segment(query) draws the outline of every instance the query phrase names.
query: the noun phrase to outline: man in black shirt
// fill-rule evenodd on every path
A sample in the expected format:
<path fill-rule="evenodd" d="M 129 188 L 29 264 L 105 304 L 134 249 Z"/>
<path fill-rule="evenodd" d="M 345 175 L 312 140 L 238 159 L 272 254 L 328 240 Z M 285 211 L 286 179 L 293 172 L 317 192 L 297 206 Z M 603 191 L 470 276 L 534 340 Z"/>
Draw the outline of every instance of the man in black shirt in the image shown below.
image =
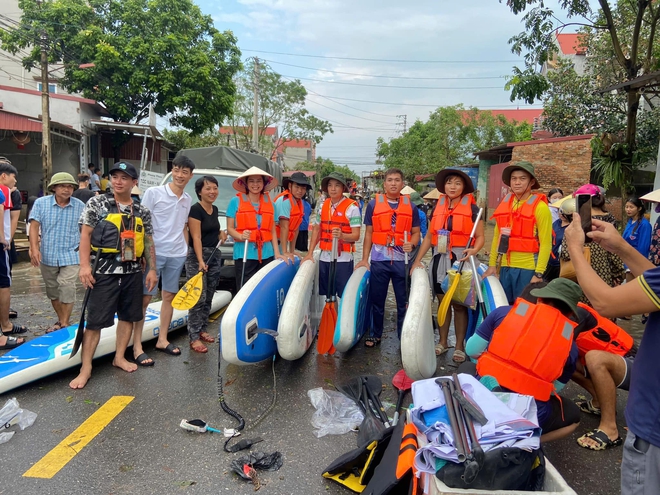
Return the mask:
<path fill-rule="evenodd" d="M 78 175 L 77 181 L 78 179 L 79 188 L 73 192 L 72 196 L 80 200 L 86 204 L 90 199 L 96 195 L 94 192 L 89 189 L 89 185 L 90 177 L 86 174 L 82 173 Z"/>

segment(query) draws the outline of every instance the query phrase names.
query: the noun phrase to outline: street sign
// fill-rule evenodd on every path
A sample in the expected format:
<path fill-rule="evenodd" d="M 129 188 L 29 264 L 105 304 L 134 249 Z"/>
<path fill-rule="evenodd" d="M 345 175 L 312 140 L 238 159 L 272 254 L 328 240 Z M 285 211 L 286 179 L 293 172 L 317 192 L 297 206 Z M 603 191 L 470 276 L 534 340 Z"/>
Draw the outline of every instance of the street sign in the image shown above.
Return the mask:
<path fill-rule="evenodd" d="M 150 171 L 142 170 L 141 169 L 139 178 L 138 187 L 143 194 L 148 188 L 160 185 L 164 177 L 164 174 L 154 172 Z"/>

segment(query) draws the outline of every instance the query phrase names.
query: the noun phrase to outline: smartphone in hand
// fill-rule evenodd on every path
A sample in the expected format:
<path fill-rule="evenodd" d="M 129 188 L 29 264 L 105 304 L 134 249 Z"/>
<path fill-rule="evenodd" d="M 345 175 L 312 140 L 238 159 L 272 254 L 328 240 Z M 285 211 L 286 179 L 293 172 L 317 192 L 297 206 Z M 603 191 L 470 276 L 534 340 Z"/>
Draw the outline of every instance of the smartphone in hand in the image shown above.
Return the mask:
<path fill-rule="evenodd" d="M 585 242 L 586 243 L 593 241 L 590 237 L 586 236 L 587 233 L 592 231 L 592 196 L 588 194 L 578 194 L 576 197 L 576 210 L 580 216 L 582 228 L 585 234 Z"/>

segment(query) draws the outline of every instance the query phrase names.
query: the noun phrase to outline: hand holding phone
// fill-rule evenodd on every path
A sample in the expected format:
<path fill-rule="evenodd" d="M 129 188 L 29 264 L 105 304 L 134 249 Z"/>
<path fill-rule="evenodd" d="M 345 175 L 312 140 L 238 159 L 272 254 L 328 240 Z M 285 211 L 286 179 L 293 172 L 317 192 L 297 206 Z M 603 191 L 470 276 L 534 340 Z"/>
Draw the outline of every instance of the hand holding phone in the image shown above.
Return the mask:
<path fill-rule="evenodd" d="M 592 231 L 592 196 L 588 194 L 578 194 L 576 197 L 576 210 L 580 217 L 582 230 L 585 234 L 585 243 L 591 242 L 593 240 L 588 236 L 586 234 Z"/>

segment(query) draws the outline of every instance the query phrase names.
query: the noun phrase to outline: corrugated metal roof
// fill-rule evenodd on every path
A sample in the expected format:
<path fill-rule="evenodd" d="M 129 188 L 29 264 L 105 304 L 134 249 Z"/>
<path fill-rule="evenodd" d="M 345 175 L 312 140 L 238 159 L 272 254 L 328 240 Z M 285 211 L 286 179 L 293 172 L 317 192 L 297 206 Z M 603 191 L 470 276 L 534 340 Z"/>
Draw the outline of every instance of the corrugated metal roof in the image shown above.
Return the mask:
<path fill-rule="evenodd" d="M 0 108 L 0 129 L 7 130 L 25 132 L 42 132 L 42 124 L 41 119 L 38 119 L 24 115 L 8 112 Z M 67 131 L 77 135 L 81 135 L 83 134 L 69 126 L 54 121 L 50 121 L 51 127 Z"/>

